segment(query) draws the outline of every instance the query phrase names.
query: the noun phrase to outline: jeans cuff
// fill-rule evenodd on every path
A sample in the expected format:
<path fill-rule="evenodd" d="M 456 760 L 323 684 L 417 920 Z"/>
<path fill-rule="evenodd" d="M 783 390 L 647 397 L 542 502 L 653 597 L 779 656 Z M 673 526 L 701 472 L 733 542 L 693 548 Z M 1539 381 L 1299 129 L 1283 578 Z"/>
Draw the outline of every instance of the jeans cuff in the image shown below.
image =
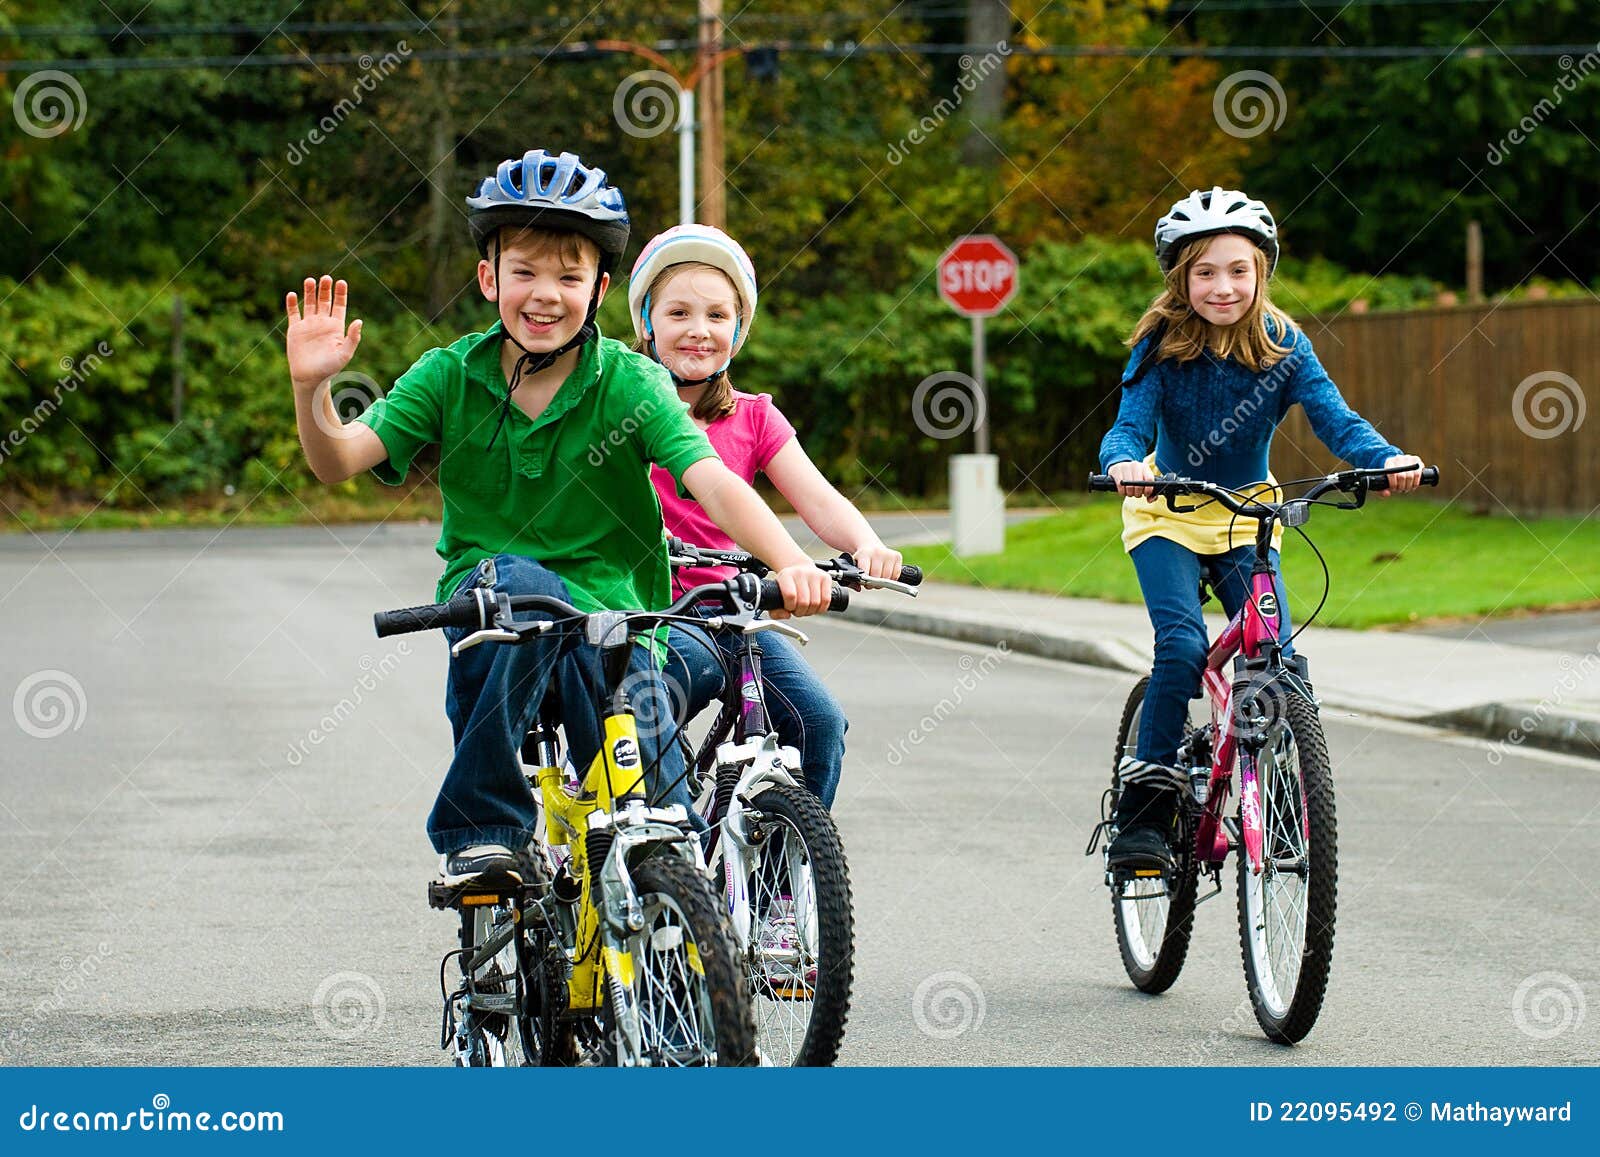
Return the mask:
<path fill-rule="evenodd" d="M 498 844 L 508 847 L 514 852 L 526 846 L 532 840 L 533 832 L 514 826 L 498 826 L 473 828 L 463 827 L 428 833 L 437 854 L 446 855 L 477 844 Z"/>

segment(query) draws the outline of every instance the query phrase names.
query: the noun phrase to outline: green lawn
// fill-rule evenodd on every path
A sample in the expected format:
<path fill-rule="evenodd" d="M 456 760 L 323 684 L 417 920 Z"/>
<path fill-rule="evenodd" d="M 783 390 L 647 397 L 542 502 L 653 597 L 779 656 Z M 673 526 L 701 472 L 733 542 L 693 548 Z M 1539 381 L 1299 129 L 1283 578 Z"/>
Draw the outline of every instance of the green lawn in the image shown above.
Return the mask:
<path fill-rule="evenodd" d="M 1306 529 L 1328 562 L 1332 587 L 1319 624 L 1361 627 L 1445 617 L 1503 615 L 1526 609 L 1600 604 L 1600 520 L 1557 518 L 1520 521 L 1508 516 L 1479 516 L 1461 508 L 1420 499 L 1373 500 L 1358 513 L 1316 509 Z M 911 549 L 907 554 L 936 580 L 1130 602 L 1141 601 L 1136 576 L 1120 544 L 1120 502 L 1110 499 L 1086 502 L 1010 529 L 1004 554 L 958 559 L 944 546 Z M 1293 615 L 1302 622 L 1322 594 L 1322 570 L 1304 541 L 1292 531 L 1285 534 L 1283 562 Z"/>

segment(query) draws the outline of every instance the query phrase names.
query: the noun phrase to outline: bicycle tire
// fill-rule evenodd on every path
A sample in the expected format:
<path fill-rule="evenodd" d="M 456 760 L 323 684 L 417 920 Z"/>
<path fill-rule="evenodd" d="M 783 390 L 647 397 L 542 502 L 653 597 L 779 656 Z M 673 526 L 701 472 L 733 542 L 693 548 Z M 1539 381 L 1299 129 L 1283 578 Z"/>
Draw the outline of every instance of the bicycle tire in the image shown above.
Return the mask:
<path fill-rule="evenodd" d="M 1326 745 L 1315 706 L 1292 692 L 1284 696 L 1281 717 L 1267 733 L 1265 750 L 1278 752 L 1262 777 L 1261 800 L 1264 867 L 1260 879 L 1251 874 L 1247 857 L 1241 851 L 1238 868 L 1238 903 L 1241 950 L 1249 995 L 1258 1023 L 1269 1039 L 1282 1044 L 1294 1044 L 1308 1036 L 1320 1013 L 1330 973 L 1337 902 L 1337 831 L 1332 774 Z M 1284 874 L 1277 865 L 1283 851 L 1293 852 L 1295 837 L 1302 839 L 1306 873 L 1302 886 L 1304 927 L 1295 957 L 1293 992 L 1286 994 L 1272 966 L 1271 916 L 1266 909 Z M 1285 733 L 1293 745 L 1294 773 L 1287 778 L 1277 769 L 1286 754 L 1275 746 Z M 1294 887 L 1285 881 L 1282 890 L 1287 894 Z"/>
<path fill-rule="evenodd" d="M 688 860 L 669 854 L 654 854 L 632 866 L 632 878 L 645 915 L 644 928 L 627 940 L 634 967 L 633 985 L 626 988 L 613 977 L 603 1002 L 606 1063 L 621 1064 L 613 990 L 623 989 L 640 1010 L 642 1062 L 654 1065 L 706 1064 L 711 1052 L 719 1068 L 757 1064 L 754 1018 L 737 963 L 735 948 L 710 880 Z M 679 1012 L 676 1027 L 656 1022 L 656 1013 Z M 695 1011 L 694 1024 L 685 1026 L 681 1012 L 683 1004 Z M 685 1032 L 693 1038 L 688 1042 L 672 1038 Z M 667 935 L 675 927 L 684 931 Z"/>
<path fill-rule="evenodd" d="M 853 975 L 854 928 L 851 885 L 841 840 L 831 815 L 808 789 L 781 785 L 767 788 L 753 799 L 746 818 L 756 829 L 767 828 L 766 848 L 775 837 L 799 840 L 809 880 L 800 882 L 811 902 L 801 901 L 808 931 L 796 934 L 795 949 L 801 956 L 798 964 L 784 966 L 797 972 L 792 989 L 775 987 L 771 969 L 754 934 L 744 962 L 763 1058 L 774 1064 L 793 1067 L 830 1066 L 836 1061 L 849 1015 Z M 753 916 L 759 909 L 762 868 L 760 856 L 749 883 Z M 811 999 L 799 996 L 809 987 Z M 790 897 L 798 890 L 791 879 Z"/>
<path fill-rule="evenodd" d="M 1187 840 L 1179 850 L 1177 868 L 1166 880 L 1153 882 L 1166 888 L 1166 896 L 1147 896 L 1147 906 L 1140 908 L 1141 900 L 1112 885 L 1112 910 L 1115 935 L 1125 972 L 1135 987 L 1151 996 L 1164 992 L 1175 983 L 1185 962 L 1192 933 L 1198 881 L 1198 866 Z M 1146 675 L 1135 685 L 1126 702 L 1120 719 L 1112 770 L 1112 809 L 1121 790 L 1120 769 L 1124 755 L 1134 755 L 1142 706 L 1150 678 Z M 1132 881 L 1120 885 L 1121 889 L 1146 888 L 1146 881 Z M 1165 906 L 1155 903 L 1164 897 Z"/>

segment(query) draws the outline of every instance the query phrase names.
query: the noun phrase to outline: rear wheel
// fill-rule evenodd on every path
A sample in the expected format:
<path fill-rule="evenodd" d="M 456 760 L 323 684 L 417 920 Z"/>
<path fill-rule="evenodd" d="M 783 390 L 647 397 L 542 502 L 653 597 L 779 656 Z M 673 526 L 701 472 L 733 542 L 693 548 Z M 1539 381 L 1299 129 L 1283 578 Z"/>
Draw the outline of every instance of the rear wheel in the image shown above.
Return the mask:
<path fill-rule="evenodd" d="M 1239 914 L 1242 955 L 1250 998 L 1260 1027 L 1272 1041 L 1294 1044 L 1309 1034 L 1319 1015 L 1330 972 L 1336 910 L 1337 839 L 1333 784 L 1326 746 L 1314 705 L 1297 695 L 1287 694 L 1256 758 L 1263 847 L 1263 868 L 1259 875 L 1252 872 L 1246 855 L 1240 854 L 1238 870 Z"/>
<path fill-rule="evenodd" d="M 644 916 L 642 928 L 623 941 L 627 974 L 609 976 L 605 1012 L 608 1058 L 615 1064 L 676 1067 L 714 1065 L 736 1066 L 756 1063 L 755 1025 L 730 938 L 710 881 L 688 861 L 672 854 L 658 854 L 633 867 L 632 875 Z"/>
<path fill-rule="evenodd" d="M 1186 843 L 1178 849 L 1177 866 L 1170 875 L 1116 880 L 1111 886 L 1114 926 L 1124 967 L 1129 978 L 1139 990 L 1152 994 L 1164 992 L 1176 981 L 1185 961 L 1192 931 L 1198 873 L 1193 851 Z M 1124 758 L 1134 758 L 1148 677 L 1135 684 L 1122 712 L 1114 758 L 1110 803 L 1113 813 L 1122 789 L 1120 771 Z"/>
<path fill-rule="evenodd" d="M 831 816 L 814 795 L 803 787 L 772 786 L 755 797 L 745 815 L 758 845 L 748 886 L 753 926 L 744 972 L 751 991 L 763 1060 L 779 1066 L 826 1066 L 835 1062 L 848 1018 L 853 972 L 853 909 L 850 881 L 840 838 Z"/>
<path fill-rule="evenodd" d="M 452 1061 L 458 1067 L 500 1067 L 516 1063 L 511 1054 L 511 1016 L 504 1012 L 486 1008 L 492 1002 L 507 1003 L 515 991 L 517 944 L 514 936 L 503 948 L 473 972 L 470 987 L 473 1001 L 480 1003 L 462 1009 L 451 1049 Z M 511 904 L 465 906 L 461 908 L 460 940 L 463 951 L 460 959 L 466 984 L 465 966 L 481 944 L 513 917 Z"/>

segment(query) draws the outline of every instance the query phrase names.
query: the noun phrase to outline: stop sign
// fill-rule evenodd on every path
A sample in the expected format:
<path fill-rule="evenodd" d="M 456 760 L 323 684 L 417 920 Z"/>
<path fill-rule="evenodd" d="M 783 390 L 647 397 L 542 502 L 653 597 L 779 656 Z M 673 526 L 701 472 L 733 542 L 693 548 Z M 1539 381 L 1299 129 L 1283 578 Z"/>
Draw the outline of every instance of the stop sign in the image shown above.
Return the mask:
<path fill-rule="evenodd" d="M 996 315 L 1014 295 L 1017 289 L 1018 262 L 1012 251 L 993 235 L 970 235 L 958 239 L 944 252 L 938 264 L 939 292 L 957 311 L 966 316 L 980 317 Z"/>

